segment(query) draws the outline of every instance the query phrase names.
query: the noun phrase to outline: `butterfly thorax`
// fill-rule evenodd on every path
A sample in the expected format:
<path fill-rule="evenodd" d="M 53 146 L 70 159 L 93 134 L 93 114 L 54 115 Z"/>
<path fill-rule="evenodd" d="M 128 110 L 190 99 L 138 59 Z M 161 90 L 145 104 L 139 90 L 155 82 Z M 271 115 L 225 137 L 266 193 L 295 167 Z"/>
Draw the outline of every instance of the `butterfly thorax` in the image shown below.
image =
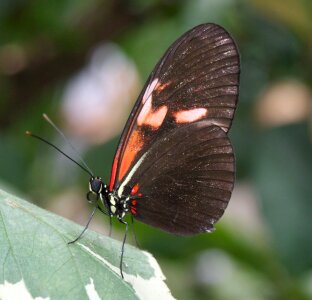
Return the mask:
<path fill-rule="evenodd" d="M 130 198 L 129 196 L 121 196 L 120 198 L 116 192 L 117 191 L 109 192 L 107 185 L 104 183 L 100 177 L 91 177 L 89 181 L 89 192 L 87 193 L 87 197 L 88 201 L 94 203 L 100 200 L 106 209 L 109 216 L 115 216 L 119 219 L 122 219 L 129 210 L 130 208 L 129 204 Z"/>
<path fill-rule="evenodd" d="M 124 197 L 126 196 L 119 197 L 114 190 L 113 192 L 109 193 L 108 196 L 109 208 L 110 212 L 114 215 L 119 219 L 122 219 L 129 210 L 129 197 Z"/>

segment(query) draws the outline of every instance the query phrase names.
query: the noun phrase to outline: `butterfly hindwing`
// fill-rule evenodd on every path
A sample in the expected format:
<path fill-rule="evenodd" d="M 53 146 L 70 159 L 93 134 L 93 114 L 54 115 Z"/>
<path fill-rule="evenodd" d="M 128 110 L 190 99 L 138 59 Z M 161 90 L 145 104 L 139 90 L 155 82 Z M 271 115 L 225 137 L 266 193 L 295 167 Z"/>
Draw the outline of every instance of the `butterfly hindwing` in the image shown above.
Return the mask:
<path fill-rule="evenodd" d="M 235 168 L 233 150 L 227 134 L 218 126 L 211 125 L 208 120 L 199 121 L 174 129 L 168 134 L 162 135 L 149 149 L 135 167 L 135 172 L 126 178 L 126 182 L 120 186 L 118 192 L 123 193 L 126 186 L 135 187 L 132 196 L 137 198 L 132 201 L 131 210 L 135 218 L 145 223 L 175 234 L 188 235 L 212 230 L 214 224 L 222 215 L 230 198 L 234 183 Z"/>
<path fill-rule="evenodd" d="M 112 191 L 120 186 L 135 165 L 157 139 L 170 131 L 200 120 L 207 120 L 207 125 L 216 125 L 226 133 L 230 127 L 237 103 L 239 76 L 239 56 L 234 42 L 228 33 L 220 26 L 213 24 L 204 24 L 196 27 L 181 36 L 166 52 L 154 69 L 136 103 L 131 113 L 121 137 L 113 163 L 109 189 Z"/>

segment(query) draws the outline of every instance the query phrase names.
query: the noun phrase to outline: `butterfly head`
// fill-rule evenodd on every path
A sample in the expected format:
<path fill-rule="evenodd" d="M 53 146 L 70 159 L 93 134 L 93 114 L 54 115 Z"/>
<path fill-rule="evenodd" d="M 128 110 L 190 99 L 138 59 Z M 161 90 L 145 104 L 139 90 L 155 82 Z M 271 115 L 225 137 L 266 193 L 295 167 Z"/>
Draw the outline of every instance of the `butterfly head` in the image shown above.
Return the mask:
<path fill-rule="evenodd" d="M 107 193 L 107 187 L 104 183 L 100 177 L 96 176 L 97 177 L 91 176 L 89 182 L 89 191 L 87 194 L 87 200 L 90 202 L 95 202 L 100 199 L 102 199 L 102 195 Z"/>

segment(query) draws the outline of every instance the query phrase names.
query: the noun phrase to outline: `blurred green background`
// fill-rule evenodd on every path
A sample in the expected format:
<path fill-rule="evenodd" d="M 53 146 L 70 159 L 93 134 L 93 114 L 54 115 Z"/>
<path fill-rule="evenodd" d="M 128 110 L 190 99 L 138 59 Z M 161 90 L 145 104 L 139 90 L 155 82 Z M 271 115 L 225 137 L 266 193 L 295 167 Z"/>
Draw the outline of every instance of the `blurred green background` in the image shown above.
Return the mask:
<path fill-rule="evenodd" d="M 22 196 L 39 205 L 82 224 L 86 223 L 91 208 L 85 199 L 88 186 L 88 175 L 47 146 L 24 136 L 25 130 L 30 130 L 48 139 L 76 157 L 54 130 L 41 117 L 43 112 L 47 113 L 64 131 L 95 173 L 109 180 L 110 168 L 118 139 L 129 112 L 145 80 L 164 51 L 178 37 L 193 26 L 206 22 L 215 22 L 225 27 L 234 37 L 241 54 L 241 81 L 239 105 L 231 132 L 237 160 L 237 182 L 230 205 L 213 234 L 205 234 L 189 238 L 175 237 L 136 222 L 135 227 L 140 246 L 154 254 L 161 266 L 173 295 L 179 299 L 312 299 L 312 99 L 311 95 L 312 77 L 312 0 L 192 0 L 186 1 L 162 0 L 89 0 L 39 1 L 1 0 L 0 5 L 0 187 Z M 92 224 L 94 229 L 104 233 L 108 232 L 108 220 L 98 213 Z M 113 237 L 121 239 L 124 228 L 114 223 Z M 133 239 L 130 234 L 128 241 L 132 243 Z"/>

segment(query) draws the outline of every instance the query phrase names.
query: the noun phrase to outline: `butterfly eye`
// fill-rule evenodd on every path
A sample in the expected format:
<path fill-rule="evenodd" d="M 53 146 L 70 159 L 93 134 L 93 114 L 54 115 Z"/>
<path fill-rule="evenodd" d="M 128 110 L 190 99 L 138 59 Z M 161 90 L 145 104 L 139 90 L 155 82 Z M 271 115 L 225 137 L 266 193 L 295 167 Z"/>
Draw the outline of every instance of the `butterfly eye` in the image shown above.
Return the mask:
<path fill-rule="evenodd" d="M 90 180 L 90 187 L 89 187 L 91 192 L 93 192 L 97 194 L 101 193 L 103 186 L 103 184 L 100 178 L 99 177 L 95 177 Z"/>
<path fill-rule="evenodd" d="M 99 194 L 95 193 L 91 191 L 89 191 L 86 196 L 87 199 L 89 203 L 95 203 L 97 202 L 99 198 Z"/>

